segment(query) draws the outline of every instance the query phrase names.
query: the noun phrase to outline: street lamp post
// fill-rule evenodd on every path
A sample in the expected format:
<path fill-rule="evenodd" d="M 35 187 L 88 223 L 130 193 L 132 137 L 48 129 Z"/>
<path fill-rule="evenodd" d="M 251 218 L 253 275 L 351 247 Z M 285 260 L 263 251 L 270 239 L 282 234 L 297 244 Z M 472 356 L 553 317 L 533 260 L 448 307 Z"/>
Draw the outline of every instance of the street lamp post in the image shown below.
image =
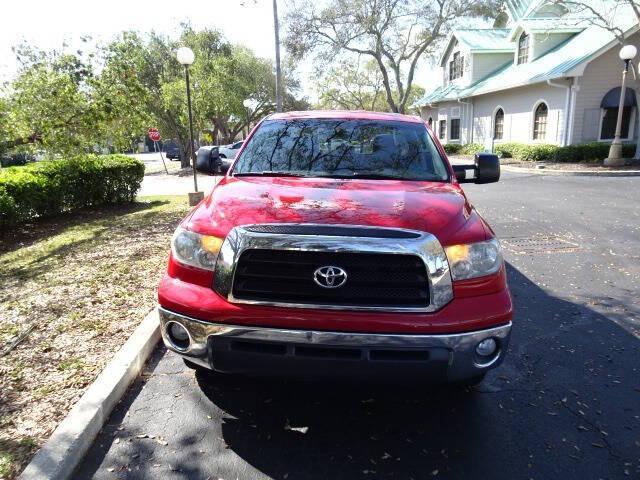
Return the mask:
<path fill-rule="evenodd" d="M 192 110 L 190 84 L 189 71 L 189 66 L 194 63 L 195 56 L 193 51 L 187 47 L 182 47 L 178 49 L 176 54 L 178 62 L 184 66 L 185 70 L 185 76 L 187 97 L 189 126 L 189 138 L 190 144 L 189 153 L 193 172 L 194 186 L 194 192 L 189 192 L 189 204 L 192 206 L 200 202 L 204 196 L 203 192 L 198 192 L 195 154 L 193 128 Z"/>
<path fill-rule="evenodd" d="M 282 80 L 280 58 L 279 24 L 278 12 L 277 7 L 277 0 L 273 0 L 274 31 L 275 37 L 275 44 L 276 78 L 276 112 L 282 112 Z"/>
<path fill-rule="evenodd" d="M 608 157 L 604 161 L 604 166 L 619 166 L 624 165 L 624 160 L 622 156 L 621 127 L 626 89 L 626 78 L 631 60 L 636 56 L 637 50 L 635 46 L 631 45 L 626 45 L 621 48 L 619 54 L 620 58 L 624 61 L 625 65 L 622 75 L 622 79 L 621 88 L 614 139 L 611 145 Z"/>

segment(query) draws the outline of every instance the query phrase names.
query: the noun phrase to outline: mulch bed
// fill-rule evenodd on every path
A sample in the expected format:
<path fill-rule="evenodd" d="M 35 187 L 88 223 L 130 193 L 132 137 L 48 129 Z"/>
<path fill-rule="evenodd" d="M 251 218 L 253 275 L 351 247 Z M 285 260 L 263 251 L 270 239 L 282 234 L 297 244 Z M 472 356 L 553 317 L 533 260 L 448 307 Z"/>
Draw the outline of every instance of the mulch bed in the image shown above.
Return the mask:
<path fill-rule="evenodd" d="M 170 237 L 178 222 L 188 210 L 186 199 L 181 197 L 158 197 L 125 206 L 79 211 L 18 228 L 0 238 L 0 480 L 15 478 L 114 354 L 155 304 L 158 281 L 166 265 Z"/>

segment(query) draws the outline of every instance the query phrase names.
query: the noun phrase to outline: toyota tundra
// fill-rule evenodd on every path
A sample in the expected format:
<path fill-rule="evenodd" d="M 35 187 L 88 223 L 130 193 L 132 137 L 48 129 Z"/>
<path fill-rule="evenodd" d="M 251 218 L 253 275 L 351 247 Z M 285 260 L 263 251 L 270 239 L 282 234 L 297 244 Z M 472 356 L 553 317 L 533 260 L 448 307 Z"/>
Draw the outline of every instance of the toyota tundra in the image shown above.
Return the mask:
<path fill-rule="evenodd" d="M 468 200 L 460 184 L 464 182 L 488 183 L 499 180 L 500 166 L 496 155 L 477 154 L 473 164 L 452 167 L 429 126 L 418 117 L 384 113 L 315 111 L 273 114 L 256 126 L 222 180 L 182 221 L 172 238 L 168 269 L 161 281 L 158 294 L 161 331 L 166 347 L 183 357 L 188 366 L 230 373 L 379 377 L 388 376 L 448 382 L 477 383 L 504 359 L 510 337 L 512 308 L 500 243 L 490 227 Z"/>

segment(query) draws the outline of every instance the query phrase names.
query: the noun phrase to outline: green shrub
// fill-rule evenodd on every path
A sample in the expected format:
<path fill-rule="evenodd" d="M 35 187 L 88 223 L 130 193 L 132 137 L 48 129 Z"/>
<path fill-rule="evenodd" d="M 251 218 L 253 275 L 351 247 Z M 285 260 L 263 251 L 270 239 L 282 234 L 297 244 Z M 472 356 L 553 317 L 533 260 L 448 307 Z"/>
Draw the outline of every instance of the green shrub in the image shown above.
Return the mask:
<path fill-rule="evenodd" d="M 476 153 L 484 151 L 484 146 L 480 144 L 472 143 L 474 144 L 450 144 L 452 143 L 443 145 L 445 152 L 449 155 L 472 155 Z"/>
<path fill-rule="evenodd" d="M 560 147 L 553 161 L 562 162 L 581 162 L 600 161 L 604 159 L 609 155 L 610 143 L 592 142 L 589 143 Z M 622 154 L 624 158 L 632 158 L 635 153 L 635 144 L 623 144 Z"/>
<path fill-rule="evenodd" d="M 467 144 L 463 145 L 460 151 L 461 154 L 468 155 L 473 155 L 476 153 L 482 152 L 486 149 L 485 148 L 482 144 L 472 143 L 471 144 Z"/>
<path fill-rule="evenodd" d="M 144 164 L 133 158 L 122 155 L 99 156 L 90 155 L 78 158 L 41 162 L 21 167 L 12 167 L 0 170 L 0 226 L 4 228 L 8 225 L 84 207 L 129 202 L 133 201 L 144 176 Z"/>
<path fill-rule="evenodd" d="M 4 224 L 9 224 L 14 223 L 17 216 L 17 210 L 15 200 L 9 195 L 4 186 L 0 185 L 0 227 L 4 228 Z"/>
<path fill-rule="evenodd" d="M 559 147 L 557 145 L 545 144 L 534 144 L 522 149 L 519 153 L 520 160 L 528 162 L 537 162 L 552 161 L 554 158 Z"/>
<path fill-rule="evenodd" d="M 498 155 L 503 158 L 513 158 L 520 159 L 526 152 L 529 149 L 530 145 L 526 144 L 511 142 L 505 142 L 505 143 L 494 144 L 494 152 Z"/>
<path fill-rule="evenodd" d="M 447 143 L 449 144 L 444 144 L 443 147 L 445 151 L 448 155 L 454 155 L 459 154 L 462 149 L 463 146 L 461 144 L 457 144 Z"/>
<path fill-rule="evenodd" d="M 494 145 L 494 152 L 502 158 L 513 158 L 524 161 L 537 162 L 549 161 L 558 162 L 579 162 L 600 161 L 607 157 L 609 152 L 610 144 L 606 143 L 596 142 L 566 146 L 562 147 L 550 144 L 528 144 L 507 142 Z M 623 144 L 623 157 L 630 158 L 634 156 L 635 152 L 635 144 Z"/>

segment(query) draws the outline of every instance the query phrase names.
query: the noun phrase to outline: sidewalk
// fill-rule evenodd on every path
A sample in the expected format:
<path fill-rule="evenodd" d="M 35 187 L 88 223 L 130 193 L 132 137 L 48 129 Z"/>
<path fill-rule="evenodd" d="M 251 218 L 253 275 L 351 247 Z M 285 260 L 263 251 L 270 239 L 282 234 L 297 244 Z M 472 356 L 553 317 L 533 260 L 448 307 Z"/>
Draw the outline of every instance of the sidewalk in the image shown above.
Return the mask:
<path fill-rule="evenodd" d="M 164 167 L 159 153 L 147 153 L 145 154 L 135 154 L 134 157 L 142 161 L 145 165 L 145 175 L 138 196 L 168 195 L 185 195 L 194 190 L 194 182 L 192 173 L 182 176 L 177 175 L 180 168 L 179 162 L 171 161 L 165 158 L 165 163 L 170 174 L 164 173 Z M 221 176 L 216 177 L 206 174 L 197 172 L 198 190 L 203 191 L 208 194 Z"/>
<path fill-rule="evenodd" d="M 164 174 L 159 174 L 145 175 L 138 196 L 165 195 L 185 195 L 190 192 L 194 191 L 194 182 L 192 174 L 188 176 L 168 175 Z M 212 176 L 199 173 L 197 174 L 198 190 L 203 191 L 208 194 L 216 183 L 223 177 L 221 176 Z"/>

